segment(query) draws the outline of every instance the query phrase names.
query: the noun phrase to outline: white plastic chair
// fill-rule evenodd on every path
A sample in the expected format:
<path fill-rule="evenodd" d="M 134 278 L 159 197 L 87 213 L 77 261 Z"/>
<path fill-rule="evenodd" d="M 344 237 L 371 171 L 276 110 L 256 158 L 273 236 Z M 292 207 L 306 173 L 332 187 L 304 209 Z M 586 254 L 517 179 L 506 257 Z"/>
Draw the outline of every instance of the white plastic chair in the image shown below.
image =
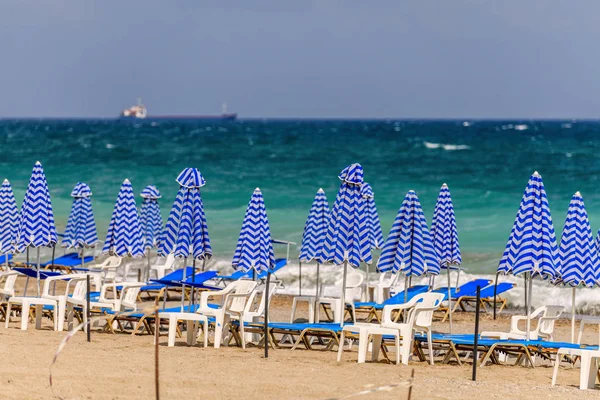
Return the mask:
<path fill-rule="evenodd" d="M 89 267 L 92 277 L 99 274 L 92 271 L 99 270 L 100 277 L 101 275 L 103 283 L 115 283 L 117 275 L 117 269 L 121 266 L 123 259 L 117 256 L 109 256 L 100 264 Z"/>
<path fill-rule="evenodd" d="M 74 310 L 76 306 L 82 309 L 83 318 L 83 322 L 86 323 L 87 321 L 87 283 L 85 278 L 81 279 L 78 279 L 76 283 L 71 296 L 67 298 L 67 308 L 66 313 L 67 317 L 68 329 L 70 332 L 73 328 L 73 324 Z M 84 328 L 85 332 L 89 328 Z"/>
<path fill-rule="evenodd" d="M 57 310 L 56 314 L 58 319 L 57 322 L 57 327 L 58 331 L 62 331 L 64 327 L 64 323 L 67 310 L 67 302 L 69 298 L 70 291 L 74 282 L 86 284 L 86 275 L 82 274 L 69 274 L 67 275 L 63 275 L 48 277 L 44 282 L 43 292 L 41 297 L 44 298 L 54 300 L 57 302 Z M 66 281 L 65 291 L 57 295 L 52 289 L 52 294 L 50 293 L 51 287 L 54 287 L 57 281 Z"/>
<path fill-rule="evenodd" d="M 3 281 L 4 285 L 0 290 L 0 301 L 4 301 L 13 296 L 15 296 L 15 284 L 19 273 L 15 271 L 8 272 L 0 272 L 0 282 Z"/>
<path fill-rule="evenodd" d="M 352 310 L 352 318 L 354 322 L 356 319 L 354 305 L 354 300 L 360 300 L 362 292 L 362 287 L 364 279 L 363 275 L 358 273 L 351 273 L 347 275 L 346 284 L 346 289 L 344 299 L 346 305 L 350 305 Z M 327 304 L 331 306 L 333 313 L 334 322 L 341 322 L 344 316 L 345 307 L 342 306 L 341 301 L 341 296 L 343 281 L 343 279 L 339 279 L 333 287 L 337 293 L 333 296 L 326 296 L 320 297 L 318 302 L 315 306 L 319 310 L 321 304 Z M 324 293 L 324 287 L 321 286 L 320 293 Z M 320 320 L 317 310 L 317 320 Z"/>
<path fill-rule="evenodd" d="M 359 324 L 344 326 L 341 334 L 338 352 L 338 361 L 341 361 L 345 332 L 359 333 L 358 363 L 365 362 L 369 339 L 373 337 L 372 354 L 373 360 L 377 360 L 380 346 L 384 335 L 394 336 L 396 349 L 396 363 L 407 365 L 411 353 L 413 337 L 415 332 L 427 334 L 430 364 L 434 365 L 433 356 L 431 330 L 434 311 L 441 305 L 444 295 L 440 293 L 425 293 L 414 296 L 412 300 L 404 304 L 392 305 L 385 306 L 383 310 L 383 320 L 381 325 L 375 324 Z M 392 313 L 399 310 L 406 310 L 406 323 L 396 323 L 392 318 Z"/>
<path fill-rule="evenodd" d="M 536 328 L 530 331 L 529 340 L 537 340 L 542 338 L 553 341 L 554 322 L 562 315 L 564 306 L 550 305 L 540 307 L 533 311 L 530 317 L 532 321 L 537 318 L 538 319 Z M 523 330 L 519 329 L 519 324 L 527 320 L 527 315 L 517 315 L 511 317 L 511 328 L 509 332 L 482 332 L 481 337 L 491 337 L 503 339 L 527 339 L 527 332 Z"/>
<path fill-rule="evenodd" d="M 266 284 L 263 284 L 254 290 L 248 299 L 244 312 L 243 319 L 244 322 L 258 322 L 264 315 L 266 302 L 265 292 Z M 271 282 L 269 286 L 269 294 L 268 298 L 269 304 L 278 287 L 278 283 Z M 245 340 L 249 342 L 253 340 L 252 334 L 247 334 Z M 256 299 L 260 295 L 260 301 L 256 302 Z"/>
<path fill-rule="evenodd" d="M 170 253 L 165 259 L 164 264 L 157 264 L 150 266 L 149 272 L 149 276 L 153 274 L 157 279 L 162 279 L 166 275 L 166 271 L 171 271 L 175 270 L 175 258 L 174 254 Z"/>
<path fill-rule="evenodd" d="M 390 297 L 390 292 L 391 288 L 394 284 L 399 274 L 395 274 L 391 272 L 386 272 L 380 274 L 378 282 L 375 284 L 370 284 L 368 288 L 373 290 L 373 296 L 372 298 L 376 303 L 381 304 Z"/>

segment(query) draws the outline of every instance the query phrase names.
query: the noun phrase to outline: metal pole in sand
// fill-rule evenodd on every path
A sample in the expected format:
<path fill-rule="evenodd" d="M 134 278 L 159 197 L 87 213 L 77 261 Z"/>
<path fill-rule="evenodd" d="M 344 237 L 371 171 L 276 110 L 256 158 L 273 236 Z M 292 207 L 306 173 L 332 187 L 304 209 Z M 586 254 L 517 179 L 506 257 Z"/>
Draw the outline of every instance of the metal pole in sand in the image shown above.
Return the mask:
<path fill-rule="evenodd" d="M 476 301 L 475 324 L 474 340 L 473 353 L 473 359 L 472 380 L 476 382 L 476 378 L 478 359 L 478 344 L 479 326 L 480 304 L 480 287 L 478 284 L 476 294 Z"/>

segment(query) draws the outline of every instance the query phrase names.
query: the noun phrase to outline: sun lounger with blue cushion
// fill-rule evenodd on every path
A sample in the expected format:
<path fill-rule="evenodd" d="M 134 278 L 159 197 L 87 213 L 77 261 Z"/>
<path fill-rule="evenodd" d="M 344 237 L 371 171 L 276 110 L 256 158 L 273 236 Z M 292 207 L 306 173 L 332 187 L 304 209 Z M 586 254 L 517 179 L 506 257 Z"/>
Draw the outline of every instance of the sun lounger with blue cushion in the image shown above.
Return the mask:
<path fill-rule="evenodd" d="M 215 276 L 215 278 L 219 284 L 223 284 L 225 285 L 228 283 L 225 281 L 233 281 L 238 280 L 244 278 L 253 278 L 253 271 L 243 272 L 245 271 L 236 271 L 229 275 L 219 275 Z M 287 259 L 276 259 L 275 263 L 275 267 L 269 272 L 274 275 L 280 269 L 287 265 Z M 261 280 L 266 279 L 267 275 L 266 271 L 259 274 L 256 278 Z"/>
<path fill-rule="evenodd" d="M 485 313 L 487 311 L 486 305 L 493 305 L 494 297 L 494 285 L 490 284 L 480 290 L 480 304 Z M 502 294 L 510 290 L 515 287 L 515 283 L 503 282 L 497 285 L 496 292 L 496 303 L 501 305 L 498 312 L 501 312 L 507 303 L 507 299 L 500 296 Z M 458 298 L 453 313 L 459 306 L 462 311 L 466 311 L 465 305 L 474 305 L 476 302 L 476 291 L 470 294 L 462 296 Z"/>
<path fill-rule="evenodd" d="M 46 269 L 63 269 L 69 271 L 73 270 L 82 271 L 87 271 L 87 268 L 81 268 L 82 260 L 78 253 L 70 253 L 57 258 L 53 262 L 52 260 L 39 264 Z M 94 257 L 92 256 L 86 256 L 83 260 L 84 264 L 93 261 Z"/>
<path fill-rule="evenodd" d="M 330 339 L 327 349 L 334 345 L 339 345 L 339 338 L 342 327 L 339 323 L 297 323 L 275 322 L 269 322 L 268 326 L 270 338 L 270 342 L 279 347 L 279 342 L 274 335 L 277 334 L 286 336 L 289 335 L 293 337 L 298 336 L 293 345 L 292 350 L 296 349 L 301 343 L 308 349 L 312 349 L 311 342 L 309 338 L 314 337 L 320 340 L 324 339 Z M 248 322 L 245 325 L 245 331 L 253 333 L 263 334 L 264 330 L 264 323 Z"/>

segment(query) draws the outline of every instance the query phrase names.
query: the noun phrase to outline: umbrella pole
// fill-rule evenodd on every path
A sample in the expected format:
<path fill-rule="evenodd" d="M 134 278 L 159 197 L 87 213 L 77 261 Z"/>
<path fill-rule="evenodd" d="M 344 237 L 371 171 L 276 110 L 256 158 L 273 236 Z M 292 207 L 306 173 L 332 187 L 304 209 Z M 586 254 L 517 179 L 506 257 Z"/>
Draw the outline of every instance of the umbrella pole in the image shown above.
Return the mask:
<path fill-rule="evenodd" d="M 365 297 L 367 302 L 371 301 L 370 300 L 369 283 L 369 265 L 370 264 L 366 263 L 366 282 L 365 286 L 366 290 L 366 294 Z"/>
<path fill-rule="evenodd" d="M 343 284 L 341 296 L 341 307 L 340 314 L 341 312 L 340 321 L 340 326 L 343 326 L 345 313 L 345 297 L 347 273 L 347 267 L 348 261 L 346 260 L 344 261 L 343 280 Z"/>
<path fill-rule="evenodd" d="M 264 329 L 264 354 L 265 358 L 268 358 L 269 340 L 268 328 L 268 324 L 269 318 L 268 319 L 269 303 L 269 297 L 270 275 L 271 275 L 269 270 L 267 270 L 267 274 L 265 292 L 264 291 L 265 300 L 264 298 L 265 304 Z M 240 323 L 244 323 L 241 320 Z"/>
<path fill-rule="evenodd" d="M 405 304 L 408 300 L 408 296 L 409 282 L 409 277 L 405 275 L 404 295 L 404 302 Z"/>
<path fill-rule="evenodd" d="M 26 250 L 26 265 L 28 269 L 30 267 L 29 262 L 29 247 L 27 247 Z M 29 276 L 27 276 L 24 291 L 24 296 L 27 296 L 27 292 L 29 280 Z"/>
<path fill-rule="evenodd" d="M 302 284 L 301 282 L 302 278 L 302 272 L 301 268 L 302 264 L 300 260 L 299 261 L 299 275 L 298 273 L 299 281 L 299 296 L 301 296 Z"/>
<path fill-rule="evenodd" d="M 315 323 L 319 323 L 318 318 L 319 298 L 320 294 L 319 291 L 320 287 L 319 286 L 319 279 L 320 265 L 318 261 L 317 264 L 316 285 L 316 290 L 315 295 L 316 293 L 315 300 L 314 312 L 313 321 Z"/>
<path fill-rule="evenodd" d="M 52 251 L 52 257 L 51 270 L 54 271 L 55 252 L 55 246 L 54 244 Z M 39 248 L 38 250 L 38 258 L 39 256 Z M 39 264 L 39 261 L 38 262 Z"/>
<path fill-rule="evenodd" d="M 5 253 L 5 268 L 8 272 L 9 268 L 8 257 L 9 253 L 7 253 L 9 252 Z"/>
<path fill-rule="evenodd" d="M 89 323 L 91 315 L 90 308 L 90 289 L 91 291 L 90 277 L 89 273 L 87 274 L 86 275 L 86 307 L 85 311 L 88 323 L 86 327 L 87 335 L 87 341 L 91 343 L 91 326 Z"/>
<path fill-rule="evenodd" d="M 530 314 L 529 310 L 531 307 L 531 293 L 532 285 L 531 272 L 529 272 L 529 287 L 527 299 L 527 339 L 529 342 L 531 330 L 531 312 Z"/>
<path fill-rule="evenodd" d="M 192 286 L 191 305 L 194 306 L 195 302 L 195 295 L 196 289 L 194 283 L 195 283 L 196 267 L 196 259 L 197 258 L 193 257 L 193 269 L 192 282 Z"/>
<path fill-rule="evenodd" d="M 574 286 L 572 289 L 572 307 L 571 328 L 571 343 L 575 343 L 575 321 L 576 301 L 576 289 Z"/>
<path fill-rule="evenodd" d="M 447 269 L 448 287 L 448 304 L 449 324 L 449 331 L 451 335 L 452 333 L 452 305 L 451 288 L 450 267 L 449 265 Z"/>
<path fill-rule="evenodd" d="M 497 295 L 497 290 L 498 278 L 498 274 L 496 274 L 494 286 L 494 290 L 493 307 L 493 319 L 496 320 L 496 313 Z"/>
<path fill-rule="evenodd" d="M 40 250 L 38 246 L 37 251 L 37 297 L 40 297 Z"/>
<path fill-rule="evenodd" d="M 187 260 L 187 256 L 184 260 L 184 263 L 182 275 L 182 285 L 181 304 L 181 312 L 184 312 L 185 289 L 185 285 L 184 283 L 186 279 Z"/>

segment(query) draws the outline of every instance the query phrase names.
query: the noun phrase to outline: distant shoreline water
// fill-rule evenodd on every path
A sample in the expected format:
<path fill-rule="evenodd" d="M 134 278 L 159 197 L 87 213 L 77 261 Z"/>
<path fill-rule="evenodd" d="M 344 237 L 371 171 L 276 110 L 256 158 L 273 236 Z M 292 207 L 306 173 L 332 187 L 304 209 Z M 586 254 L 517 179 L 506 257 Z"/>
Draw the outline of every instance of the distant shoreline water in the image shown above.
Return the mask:
<path fill-rule="evenodd" d="M 389 230 L 405 193 L 412 188 L 417 191 L 429 224 L 440 185 L 449 184 L 455 206 L 464 266 L 474 273 L 493 273 L 506 243 L 528 177 L 537 169 L 543 176 L 557 233 L 561 231 L 570 198 L 575 191 L 582 192 L 594 231 L 600 227 L 600 193 L 597 189 L 600 166 L 600 124 L 596 121 L 574 121 L 386 120 L 277 120 L 243 119 L 233 122 L 169 122 L 120 121 L 107 119 L 81 120 L 3 119 L 0 126 L 0 177 L 10 180 L 20 207 L 33 164 L 39 159 L 45 168 L 59 232 L 64 229 L 71 204 L 70 191 L 79 180 L 88 183 L 94 193 L 92 200 L 99 236 L 103 240 L 120 184 L 126 178 L 131 179 L 139 206 L 139 192 L 148 184 L 156 184 L 163 196 L 160 202 L 163 218 L 167 217 L 178 187 L 174 180 L 183 167 L 198 167 L 208 182 L 202 192 L 216 259 L 229 260 L 233 251 L 246 205 L 254 188 L 259 186 L 263 192 L 274 237 L 299 243 L 307 214 L 316 191 L 322 187 L 332 205 L 339 185 L 337 174 L 347 163 L 358 162 L 364 166 L 366 180 L 372 185 L 385 236 Z"/>

